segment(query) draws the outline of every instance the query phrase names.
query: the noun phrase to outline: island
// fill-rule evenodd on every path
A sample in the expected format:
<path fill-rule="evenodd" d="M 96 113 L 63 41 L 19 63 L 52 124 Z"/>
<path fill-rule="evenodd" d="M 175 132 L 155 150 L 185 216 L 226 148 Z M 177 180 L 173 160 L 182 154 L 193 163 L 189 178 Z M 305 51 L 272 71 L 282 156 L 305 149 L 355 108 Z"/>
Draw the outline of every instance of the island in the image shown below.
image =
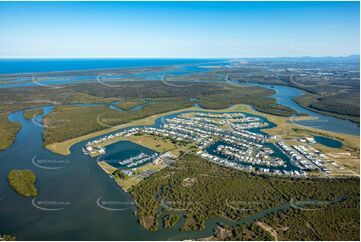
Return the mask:
<path fill-rule="evenodd" d="M 36 180 L 36 176 L 35 173 L 30 170 L 11 170 L 9 173 L 7 178 L 9 183 L 10 187 L 19 194 L 26 197 L 36 197 L 38 193 L 38 191 L 35 185 Z"/>
<path fill-rule="evenodd" d="M 30 120 L 37 116 L 42 114 L 43 113 L 43 109 L 39 108 L 33 108 L 35 109 L 30 109 L 24 110 L 23 114 L 25 119 Z"/>

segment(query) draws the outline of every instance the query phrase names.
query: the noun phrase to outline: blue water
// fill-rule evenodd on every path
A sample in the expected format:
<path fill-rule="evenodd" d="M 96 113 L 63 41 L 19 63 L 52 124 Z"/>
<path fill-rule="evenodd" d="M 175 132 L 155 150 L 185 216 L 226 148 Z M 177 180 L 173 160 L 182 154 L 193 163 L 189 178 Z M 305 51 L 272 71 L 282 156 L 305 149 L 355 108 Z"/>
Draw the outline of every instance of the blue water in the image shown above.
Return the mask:
<path fill-rule="evenodd" d="M 88 70 L 107 70 L 108 75 L 112 68 L 136 68 L 162 66 L 172 66 L 172 69 L 160 71 L 154 70 L 131 74 L 114 73 L 110 76 L 106 75 L 101 77 L 101 82 L 107 82 L 117 80 L 123 78 L 131 78 L 147 80 L 161 80 L 162 76 L 183 75 L 193 74 L 199 72 L 203 72 L 208 70 L 207 65 L 218 66 L 224 66 L 228 62 L 224 59 L 0 59 L 0 74 L 18 74 L 18 76 L 7 77 L 0 79 L 0 88 L 9 88 L 35 86 L 63 85 L 68 84 L 86 82 L 92 82 L 99 81 L 98 78 L 99 73 L 91 74 L 84 73 L 77 75 L 64 75 L 45 77 L 40 77 L 29 75 L 26 77 L 19 75 L 22 73 L 34 74 L 35 73 L 63 71 Z"/>
<path fill-rule="evenodd" d="M 342 146 L 342 142 L 327 137 L 319 136 L 314 136 L 314 138 L 316 142 L 331 148 L 341 148 Z"/>
<path fill-rule="evenodd" d="M 0 74 L 26 73 L 41 72 L 66 71 L 81 70 L 107 69 L 118 68 L 143 67 L 175 65 L 208 63 L 209 62 L 219 61 L 219 59 L 0 59 Z"/>
<path fill-rule="evenodd" d="M 153 150 L 148 148 L 129 141 L 119 141 L 121 142 L 114 143 L 110 145 L 106 146 L 106 154 L 103 155 L 98 158 L 101 161 L 105 161 L 109 164 L 119 169 L 126 169 L 126 165 L 120 165 L 119 162 L 132 157 L 139 155 L 140 153 L 144 153 L 148 155 L 158 154 Z M 131 167 L 134 168 L 145 164 L 140 164 L 137 166 Z"/>
<path fill-rule="evenodd" d="M 83 155 L 81 148 L 89 141 L 84 141 L 73 146 L 69 156 L 61 156 L 44 149 L 43 145 L 41 119 L 53 110 L 53 106 L 43 107 L 44 113 L 36 117 L 34 122 L 24 119 L 22 110 L 10 114 L 9 120 L 23 124 L 21 130 L 17 135 L 16 141 L 8 150 L 0 152 L 0 182 L 7 185 L 6 176 L 11 169 L 32 169 L 37 175 L 37 186 L 39 190 L 38 201 L 64 201 L 69 203 L 63 210 L 56 212 L 49 212 L 40 210 L 32 206 L 32 199 L 19 196 L 8 185 L 0 186 L 0 233 L 7 233 L 16 235 L 19 240 L 77 240 L 161 240 L 194 238 L 209 236 L 218 222 L 228 223 L 225 219 L 215 218 L 206 221 L 206 229 L 202 231 L 180 233 L 179 229 L 184 219 L 175 228 L 169 229 L 161 229 L 157 232 L 148 232 L 137 222 L 137 218 L 134 214 L 134 206 L 130 206 L 130 209 L 119 212 L 111 212 L 98 207 L 96 201 L 101 197 L 102 201 L 113 201 L 124 204 L 131 204 L 133 201 L 129 194 L 122 191 L 119 187 L 96 163 L 97 159 Z M 180 72 L 191 72 L 204 70 L 199 65 L 203 60 L 144 59 L 98 60 L 0 60 L 0 73 L 40 72 L 128 67 L 192 64 L 196 66 L 181 67 Z M 106 159 L 125 159 L 132 155 L 136 155 L 141 151 L 152 155 L 154 151 L 130 142 L 120 142 L 107 147 Z M 282 87 L 274 87 L 277 92 L 274 96 L 279 103 L 291 107 L 300 112 L 309 112 L 293 103 L 292 98 L 303 93 L 300 90 Z M 36 166 L 31 162 L 34 157 L 38 160 L 55 160 L 60 161 L 63 168 L 54 170 L 43 169 Z M 349 130 L 348 121 L 336 119 L 338 123 L 330 128 L 336 130 Z M 160 127 L 163 123 L 162 118 L 158 118 L 153 127 Z M 52 83 L 65 85 L 66 81 L 59 80 Z M 116 101 L 108 107 L 121 111 L 114 106 Z M 165 74 L 177 74 L 178 69 Z M 167 118 L 174 117 L 178 114 L 171 114 Z M 282 156 L 277 149 L 273 149 L 277 154 Z M 288 209 L 288 205 L 284 208 L 282 204 L 282 209 Z M 102 104 L 89 104 L 93 105 L 104 105 Z M 307 124 L 311 126 L 316 124 Z"/>
<path fill-rule="evenodd" d="M 63 210 L 55 211 L 44 211 L 33 206 L 32 198 L 23 197 L 18 195 L 7 185 L 0 185 L 0 212 L 1 216 L 0 223 L 1 233 L 16 235 L 18 240 L 152 240 L 167 240 L 205 237 L 211 235 L 217 223 L 236 224 L 221 218 L 212 218 L 206 222 L 206 228 L 202 231 L 178 232 L 184 221 L 183 217 L 176 227 L 168 229 L 161 229 L 156 232 L 147 231 L 138 223 L 133 201 L 130 195 L 122 190 L 97 164 L 97 159 L 84 155 L 81 148 L 90 140 L 81 142 L 72 146 L 70 155 L 66 156 L 57 155 L 43 148 L 42 134 L 44 129 L 41 125 L 42 118 L 53 110 L 53 106 L 43 107 L 44 113 L 35 117 L 35 122 L 23 118 L 23 111 L 17 111 L 10 114 L 8 119 L 22 124 L 22 128 L 17 135 L 15 143 L 8 149 L 0 152 L 0 184 L 7 184 L 6 177 L 10 169 L 30 169 L 36 173 L 37 177 L 36 185 L 39 191 L 36 201 L 51 202 L 62 202 L 67 205 L 56 205 Z M 131 142 L 120 142 L 108 147 L 109 156 L 114 155 L 114 159 L 123 159 L 123 154 L 128 155 L 141 151 L 146 152 L 153 152 Z M 37 160 L 57 160 L 63 168 L 51 170 L 40 168 L 32 162 L 33 157 Z M 237 223 L 247 222 L 273 212 L 289 208 L 290 207 L 281 205 L 256 214 Z M 99 199 L 103 201 L 108 201 L 108 206 L 120 207 L 129 209 L 118 211 L 111 211 L 105 210 L 96 204 Z M 163 118 L 157 118 L 153 127 L 160 127 L 163 123 Z M 179 114 L 171 114 L 167 118 L 174 117 Z M 55 208 L 51 203 L 48 207 Z"/>
<path fill-rule="evenodd" d="M 268 88 L 273 90 L 277 93 L 269 97 L 276 98 L 277 103 L 291 108 L 301 114 L 306 114 L 317 118 L 313 120 L 295 121 L 291 119 L 289 121 L 297 125 L 311 127 L 322 130 L 342 133 L 355 135 L 360 136 L 360 128 L 357 124 L 350 121 L 337 118 L 326 115 L 309 110 L 304 108 L 298 104 L 292 99 L 303 95 L 303 91 L 299 89 L 291 87 L 279 85 L 273 85 L 253 83 L 243 83 L 240 85 L 254 86 L 258 86 Z"/>

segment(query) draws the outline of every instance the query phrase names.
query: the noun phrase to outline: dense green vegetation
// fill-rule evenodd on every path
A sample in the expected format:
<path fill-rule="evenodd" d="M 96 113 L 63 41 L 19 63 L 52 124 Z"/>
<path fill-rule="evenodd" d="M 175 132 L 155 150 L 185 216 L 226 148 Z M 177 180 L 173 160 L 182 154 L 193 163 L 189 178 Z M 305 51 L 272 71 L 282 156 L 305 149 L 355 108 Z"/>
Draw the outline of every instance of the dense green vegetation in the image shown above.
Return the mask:
<path fill-rule="evenodd" d="M 192 102 L 187 99 L 173 98 L 166 98 L 164 99 L 159 99 L 146 105 L 141 110 L 120 112 L 107 108 L 109 107 L 97 106 L 88 107 L 80 106 L 57 106 L 54 111 L 45 117 L 44 122 L 48 128 L 46 128 L 44 134 L 45 145 L 66 140 L 73 138 L 96 131 L 121 124 L 127 123 L 131 121 L 151 116 L 156 114 L 184 108 L 192 106 Z"/>
<path fill-rule="evenodd" d="M 8 88 L 0 90 L 0 112 L 7 112 L 29 107 L 53 104 L 86 103 L 108 103 L 121 98 L 128 99 L 170 97 L 178 97 L 205 98 L 201 101 L 202 107 L 222 107 L 236 103 L 252 104 L 260 111 L 285 116 L 293 115 L 292 110 L 278 105 L 270 98 L 266 98 L 266 93 L 252 96 L 249 89 L 243 88 L 249 95 L 242 96 L 241 88 L 238 98 L 233 98 L 224 87 L 226 76 L 232 81 L 285 85 L 301 89 L 314 97 L 307 103 L 302 96 L 297 102 L 308 108 L 341 118 L 359 122 L 359 89 L 360 85 L 359 74 L 359 59 L 351 62 L 320 60 L 315 61 L 310 59 L 300 61 L 299 59 L 254 59 L 240 65 L 224 68 L 212 68 L 196 73 L 167 76 L 164 81 L 144 81 L 144 77 L 132 74 L 171 70 L 174 66 L 138 68 L 128 68 L 105 70 L 74 71 L 53 73 L 39 73 L 37 78 L 40 82 L 51 76 L 83 76 L 110 73 L 114 76 L 119 75 L 130 75 L 126 78 L 106 78 L 99 82 L 80 83 L 63 85 L 59 88 L 39 86 L 14 88 Z M 226 98 L 217 103 L 207 98 L 211 95 L 222 95 L 231 96 L 230 101 Z M 6 82 L 20 76 L 16 75 L 0 75 L 0 82 Z M 29 78 L 27 82 L 31 81 L 32 74 L 21 74 L 25 78 Z"/>
<path fill-rule="evenodd" d="M 258 111 L 284 116 L 290 116 L 296 114 L 294 110 L 277 104 L 274 99 L 268 98 L 274 91 L 257 87 L 240 87 L 218 82 L 176 82 L 166 83 L 158 81 L 123 82 L 109 83 L 110 85 L 103 85 L 97 82 L 93 83 L 70 84 L 57 88 L 45 87 L 41 86 L 21 88 L 12 88 L 0 89 L 0 112 L 7 112 L 19 109 L 51 104 L 58 104 L 53 112 L 45 117 L 44 123 L 47 128 L 44 133 L 45 145 L 66 140 L 113 126 L 149 116 L 192 106 L 196 103 L 205 108 L 212 109 L 219 109 L 226 108 L 232 105 L 241 103 L 253 105 Z M 118 112 L 107 107 L 95 106 L 88 107 L 84 106 L 70 106 L 61 104 L 94 103 L 110 103 L 120 99 L 127 99 L 117 105 L 125 110 L 125 112 Z M 40 113 L 39 109 L 25 111 L 24 116 L 29 119 Z M 145 105 L 141 110 L 129 110 L 142 102 Z"/>
<path fill-rule="evenodd" d="M 242 241 L 271 241 L 275 240 L 275 238 L 261 228 L 255 224 L 254 223 L 249 225 L 247 224 L 243 224 L 232 228 L 231 226 L 224 226 L 231 231 L 230 235 L 229 235 L 225 237 L 218 237 L 221 235 L 217 234 L 216 239 L 217 237 L 221 240 Z"/>
<path fill-rule="evenodd" d="M 15 88 L 0 88 L 0 113 L 5 113 L 15 111 L 15 110 L 31 108 L 39 106 L 59 104 L 84 103 L 109 103 L 117 100 L 113 99 L 106 99 L 102 97 L 98 97 L 90 95 L 85 93 L 74 91 L 72 85 L 67 85 L 62 88 L 55 89 L 50 87 L 41 87 L 37 86 L 33 87 Z"/>
<path fill-rule="evenodd" d="M 306 240 L 339 241 L 359 240 L 359 212 L 358 203 L 359 199 L 354 197 L 350 197 L 341 203 L 336 203 L 331 206 L 308 207 L 312 209 L 303 210 L 292 208 L 272 214 L 259 220 L 272 229 L 277 240 Z M 227 237 L 222 239 L 229 240 L 247 240 L 247 234 L 251 234 L 246 229 L 251 227 L 244 224 L 232 227 L 227 225 L 223 227 L 231 232 Z M 254 223 L 253 222 L 251 231 L 259 231 L 254 234 L 261 235 L 266 232 Z M 272 240 L 264 238 L 255 240 Z"/>
<path fill-rule="evenodd" d="M 275 99 L 269 98 L 260 98 L 255 95 L 255 93 L 250 92 L 244 97 L 237 97 L 237 95 L 233 95 L 212 96 L 200 100 L 199 103 L 200 106 L 207 109 L 219 109 L 229 107 L 229 106 L 242 103 L 252 105 L 257 110 L 261 112 L 275 115 L 280 116 L 284 116 L 288 117 L 297 113 L 295 111 L 287 107 L 277 104 Z"/>
<path fill-rule="evenodd" d="M 229 79 L 240 83 L 253 82 L 264 84 L 274 84 L 295 87 L 305 91 L 307 95 L 296 100 L 303 106 L 325 114 L 359 123 L 360 96 L 359 59 L 354 63 L 329 63 L 321 61 L 313 62 L 310 60 L 300 62 L 287 60 L 274 60 L 258 60 L 232 68 L 219 69 L 207 72 L 184 76 L 175 76 L 174 79 L 181 80 L 213 80 L 222 77 L 229 75 Z M 326 72 L 329 73 L 325 76 L 319 72 Z M 295 72 L 291 69 L 295 68 L 299 71 Z"/>
<path fill-rule="evenodd" d="M 24 118 L 30 120 L 37 116 L 42 114 L 43 113 L 43 109 L 29 109 L 27 110 L 26 110 L 23 112 Z"/>
<path fill-rule="evenodd" d="M 110 86 L 104 85 L 97 83 L 88 83 L 85 85 L 75 85 L 71 88 L 73 91 L 85 93 L 94 96 L 108 98 L 163 98 L 186 97 L 197 97 L 201 95 L 208 95 L 220 93 L 225 91 L 222 84 L 212 83 L 173 82 L 169 84 L 159 81 L 140 81 L 134 82 L 123 82 L 109 83 Z"/>
<path fill-rule="evenodd" d="M 279 228 L 285 228 L 277 230 L 280 238 L 291 240 L 300 240 L 301 237 L 304 240 L 320 240 L 327 241 L 342 240 L 346 241 L 351 240 L 359 240 L 360 229 L 359 210 L 359 198 L 353 197 L 352 196 L 343 202 L 335 204 L 331 206 L 321 206 L 313 210 L 306 210 L 292 209 L 286 210 L 265 218 L 262 220 L 276 229 Z"/>
<path fill-rule="evenodd" d="M 171 212 L 169 213 L 167 213 L 163 218 L 163 226 L 164 228 L 168 228 L 172 227 L 176 224 L 177 224 L 180 219 L 180 216 L 178 214 Z"/>
<path fill-rule="evenodd" d="M 282 204 L 287 203 L 292 199 L 296 201 L 313 200 L 332 201 L 342 196 L 347 197 L 346 202 L 335 204 L 323 205 L 321 211 L 304 214 L 310 221 L 319 220 L 313 224 L 329 228 L 323 232 L 330 237 L 339 238 L 351 236 L 357 239 L 354 235 L 358 233 L 359 219 L 359 180 L 354 178 L 342 179 L 322 179 L 308 178 L 296 179 L 255 175 L 245 173 L 215 165 L 193 155 L 188 154 L 180 157 L 177 162 L 146 179 L 132 188 L 131 193 L 137 204 L 137 213 L 140 219 L 145 218 L 153 218 L 154 227 L 158 226 L 159 209 L 164 208 L 164 204 L 168 205 L 166 209 L 171 210 L 175 213 L 184 212 L 186 220 L 181 230 L 195 230 L 204 228 L 206 219 L 214 217 L 225 217 L 235 221 L 239 221 L 266 209 Z M 190 186 L 184 186 L 183 181 L 187 178 L 192 178 L 195 182 Z M 350 229 L 350 222 L 356 230 L 354 234 L 346 236 Z M 294 231 L 301 230 L 301 224 L 295 223 Z M 293 239 L 302 240 L 301 234 L 296 237 L 286 237 L 286 239 Z M 236 239 L 242 233 L 243 228 L 238 232 L 233 232 Z M 337 216 L 325 211 L 337 210 Z"/>
<path fill-rule="evenodd" d="M 8 181 L 10 186 L 19 194 L 28 197 L 33 197 L 37 196 L 38 192 L 36 186 L 35 188 L 36 176 L 31 170 L 11 170 L 8 175 Z"/>
<path fill-rule="evenodd" d="M 77 86 L 73 88 L 76 90 L 85 92 L 91 95 L 100 96 L 110 98 L 120 97 L 137 98 L 166 98 L 178 97 L 183 98 L 194 98 L 198 99 L 197 103 L 201 106 L 208 109 L 217 109 L 226 108 L 232 105 L 240 103 L 254 105 L 260 111 L 282 116 L 291 116 L 296 113 L 294 110 L 277 104 L 274 99 L 267 97 L 273 94 L 272 90 L 256 87 L 246 87 L 234 86 L 227 83 L 217 82 L 188 82 L 170 81 L 166 83 L 155 81 L 151 82 L 130 82 L 116 83 L 116 88 L 111 88 L 107 86 L 102 86 L 98 84 L 88 84 L 87 87 Z"/>
<path fill-rule="evenodd" d="M 189 107 L 197 103 L 205 108 L 214 109 L 226 108 L 234 104 L 242 103 L 254 105 L 256 109 L 265 112 L 283 116 L 290 116 L 296 113 L 292 109 L 276 104 L 274 99 L 266 98 L 273 93 L 273 91 L 256 87 L 237 87 L 216 83 L 202 83 L 202 86 L 188 87 L 175 87 L 167 85 L 161 82 L 138 82 L 131 85 L 128 83 L 121 83 L 121 88 L 112 88 L 98 84 L 91 84 L 84 86 L 83 91 L 88 92 L 88 95 L 105 95 L 102 97 L 112 99 L 124 97 L 132 98 L 132 96 L 144 96 L 143 100 L 144 106 L 139 110 L 129 110 L 122 112 L 110 109 L 107 107 L 57 106 L 54 111 L 45 117 L 44 122 L 47 127 L 44 134 L 45 145 L 56 142 L 60 142 L 109 127 L 125 123 L 157 114 Z M 129 99 L 129 108 L 139 102 L 140 99 Z"/>
<path fill-rule="evenodd" d="M 16 237 L 11 235 L 6 234 L 2 234 L 1 236 L 0 234 L 0 241 L 15 241 L 16 239 Z"/>
<path fill-rule="evenodd" d="M 8 115 L 6 114 L 1 114 L 0 112 L 0 151 L 6 149 L 15 141 L 16 135 L 20 129 L 21 127 L 21 125 L 19 123 L 11 122 L 8 120 Z"/>
<path fill-rule="evenodd" d="M 112 174 L 115 178 L 122 179 L 126 178 L 126 176 L 121 170 L 117 170 L 112 173 Z"/>
<path fill-rule="evenodd" d="M 315 95 L 307 93 L 306 94 L 294 99 L 297 103 L 306 108 L 329 115 L 359 123 L 360 121 L 360 109 L 359 105 L 360 101 L 359 93 L 354 92 L 350 93 L 341 93 L 334 95 L 329 96 Z"/>

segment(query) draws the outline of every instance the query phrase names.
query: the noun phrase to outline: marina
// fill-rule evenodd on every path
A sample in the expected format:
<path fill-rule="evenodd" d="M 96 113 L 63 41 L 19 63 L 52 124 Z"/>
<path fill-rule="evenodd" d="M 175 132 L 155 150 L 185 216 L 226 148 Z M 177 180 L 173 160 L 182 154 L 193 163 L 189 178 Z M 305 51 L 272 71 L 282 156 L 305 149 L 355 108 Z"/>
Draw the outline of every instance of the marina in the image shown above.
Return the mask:
<path fill-rule="evenodd" d="M 299 176 L 307 176 L 307 172 L 311 171 L 313 172 L 318 171 L 327 176 L 330 165 L 335 163 L 332 159 L 313 147 L 316 142 L 313 137 L 305 137 L 291 141 L 299 144 L 288 145 L 289 140 L 283 140 L 282 137 L 272 137 L 259 130 L 275 126 L 263 118 L 244 113 L 218 113 L 196 112 L 185 112 L 162 118 L 163 122 L 154 127 L 135 127 L 117 132 L 87 143 L 84 148 L 94 150 L 107 148 L 102 143 L 120 137 L 130 137 L 136 135 L 150 135 L 156 137 L 161 137 L 185 144 L 194 144 L 197 149 L 197 155 L 211 162 L 244 171 L 274 175 Z M 157 158 L 158 154 L 148 155 L 141 153 L 119 162 L 118 163 L 125 169 L 152 162 Z"/>
<path fill-rule="evenodd" d="M 17 239 L 49 240 L 49 238 L 59 240 L 71 240 L 74 236 L 73 232 L 63 232 L 76 230 L 80 240 L 98 239 L 107 240 L 141 240 L 145 238 L 153 240 L 197 238 L 209 236 L 220 221 L 225 223 L 229 221 L 218 218 L 208 220 L 203 231 L 178 233 L 184 218 L 173 229 L 161 229 L 155 233 L 147 231 L 138 223 L 134 206 L 127 206 L 125 211 L 114 213 L 109 218 L 109 212 L 96 206 L 99 196 L 105 201 L 119 201 L 125 204 L 132 204 L 133 200 L 129 194 L 123 190 L 99 168 L 97 162 L 103 160 L 132 176 L 138 172 L 137 167 L 158 162 L 165 153 L 130 168 L 118 163 L 143 153 L 151 157 L 155 151 L 129 141 L 121 141 L 104 147 L 103 144 L 119 138 L 133 137 L 137 134 L 146 134 L 169 138 L 176 141 L 197 145 L 198 155 L 213 163 L 252 173 L 282 176 L 305 176 L 311 171 L 320 171 L 321 176 L 328 177 L 327 168 L 345 169 L 330 157 L 315 157 L 314 161 L 310 160 L 289 144 L 285 143 L 296 156 L 292 157 L 276 143 L 281 140 L 270 137 L 262 130 L 276 126 L 262 117 L 240 113 L 220 113 L 203 110 L 197 112 L 191 119 L 185 116 L 188 112 L 172 114 L 156 119 L 154 125 L 127 128 L 81 142 L 71 147 L 71 153 L 68 157 L 54 154 L 43 147 L 42 134 L 45 128 L 23 118 L 23 111 L 10 113 L 9 119 L 22 125 L 15 142 L 8 150 L 0 152 L 1 166 L 0 173 L 6 183 L 6 175 L 10 169 L 32 169 L 37 175 L 37 186 L 40 191 L 37 201 L 56 201 L 72 204 L 60 210 L 61 217 L 48 213 L 44 216 L 45 212 L 34 207 L 31 199 L 20 197 L 7 186 L 0 186 L 1 201 L 0 206 L 1 220 L 0 225 L 7 233 L 16 234 Z M 345 120 L 337 119 L 336 125 L 321 126 L 322 121 L 296 121 L 297 124 L 338 132 L 351 133 L 359 136 L 359 129 L 349 128 L 356 125 Z M 259 155 L 261 161 L 237 160 L 236 153 L 229 149 L 233 157 L 229 154 L 216 153 L 218 146 L 257 151 L 269 156 L 263 161 Z M 301 91 L 273 85 L 268 87 L 278 89 L 274 96 L 280 104 L 294 108 L 292 98 L 301 94 Z M 58 164 L 65 164 L 59 169 L 48 170 L 36 166 L 30 161 L 34 158 L 42 160 L 56 160 Z M 51 112 L 55 106 L 43 106 L 44 114 L 35 117 L 36 123 L 41 124 L 42 118 Z M 85 147 L 90 146 L 104 148 L 104 150 L 91 155 Z M 305 138 L 314 138 L 306 136 L 296 141 L 300 145 L 315 146 Z M 21 222 L 26 214 L 30 225 L 24 228 Z M 151 176 L 153 172 L 140 172 L 140 176 L 145 177 Z M 166 159 L 162 157 L 162 161 L 168 165 L 172 164 L 172 159 Z M 44 224 L 53 224 L 52 229 L 44 230 Z M 120 232 L 119 227 L 126 227 L 130 233 Z M 52 85 L 59 84 L 55 82 L 45 83 Z M 310 148 L 304 151 L 314 153 Z M 105 229 L 99 231 L 99 226 Z M 216 140 L 209 137 L 218 137 Z M 314 163 L 318 160 L 325 161 Z M 93 216 L 98 217 L 94 221 Z"/>
<path fill-rule="evenodd" d="M 349 1 L 302 2 L 254 1 L 89 1 L 32 2 L 0 1 L 0 45 L 0 237 L 0 241 L 360 241 L 360 3 Z"/>
<path fill-rule="evenodd" d="M 79 239 L 101 238 L 106 239 L 139 239 L 147 237 L 153 239 L 198 237 L 209 235 L 219 219 L 208 220 L 205 231 L 183 233 L 179 236 L 177 228 L 164 230 L 154 233 L 147 231 L 137 222 L 137 218 L 133 215 L 134 208 L 113 214 L 113 219 L 109 220 L 108 214 L 102 209 L 94 207 L 98 198 L 114 201 L 124 201 L 132 204 L 132 199 L 129 194 L 119 189 L 118 185 L 98 167 L 96 161 L 103 160 L 107 161 L 111 164 L 127 171 L 132 170 L 119 164 L 119 162 L 138 155 L 142 152 L 150 156 L 156 152 L 128 141 L 123 141 L 109 145 L 105 147 L 105 154 L 95 157 L 84 155 L 82 149 L 89 144 L 102 147 L 102 143 L 120 136 L 125 137 L 131 137 L 141 132 L 168 137 L 172 137 L 174 130 L 181 129 L 185 130 L 178 136 L 174 136 L 175 139 L 197 143 L 199 155 L 212 162 L 253 173 L 270 174 L 285 176 L 300 176 L 304 174 L 295 161 L 290 161 L 289 156 L 273 143 L 268 143 L 269 138 L 261 129 L 275 127 L 273 123 L 267 122 L 264 118 L 251 115 L 246 116 L 259 118 L 259 120 L 252 119 L 252 122 L 268 123 L 267 127 L 244 130 L 240 130 L 241 134 L 248 135 L 243 137 L 239 137 L 239 131 L 229 130 L 232 134 L 237 135 L 237 139 L 226 133 L 218 143 L 208 137 L 212 133 L 222 135 L 223 130 L 217 126 L 226 126 L 233 122 L 225 121 L 224 114 L 211 113 L 213 117 L 204 117 L 207 111 L 197 111 L 197 115 L 210 120 L 194 119 L 194 125 L 189 126 L 189 120 L 184 116 L 192 112 L 177 113 L 158 118 L 151 127 L 147 126 L 132 127 L 78 143 L 71 148 L 71 156 L 59 156 L 43 148 L 42 137 L 43 127 L 36 125 L 32 122 L 23 118 L 23 111 L 19 111 L 10 114 L 10 120 L 21 123 L 22 127 L 17 136 L 17 141 L 7 150 L 0 153 L 2 164 L 1 174 L 3 178 L 12 167 L 34 170 L 38 178 L 37 185 L 41 191 L 37 200 L 42 201 L 65 201 L 75 205 L 66 207 L 61 211 L 63 218 L 73 218 L 74 215 L 78 215 L 76 219 L 68 220 L 65 228 L 69 229 L 76 227 L 80 224 L 88 224 L 78 230 L 84 232 Z M 0 211 L 4 219 L 0 226 L 10 232 L 16 233 L 18 239 L 26 238 L 39 239 L 51 238 L 62 240 L 71 239 L 73 234 L 58 233 L 55 237 L 52 231 L 65 227 L 62 221 L 56 216 L 49 214 L 40 221 L 37 217 L 43 215 L 44 211 L 39 210 L 31 205 L 31 199 L 23 198 L 14 193 L 8 186 L 0 186 L 0 192 L 5 195 L 0 206 Z M 242 163 L 227 157 L 221 158 L 223 154 L 216 154 L 215 151 L 219 145 L 234 147 L 240 149 L 251 148 L 258 151 L 261 147 L 272 149 L 274 156 L 279 157 L 284 161 L 286 166 L 277 167 L 257 164 Z M 52 170 L 45 170 L 26 161 L 35 156 L 39 159 L 58 160 L 57 164 L 65 160 L 67 165 L 60 169 Z M 32 225 L 25 229 L 19 230 L 15 223 L 4 222 L 13 219 L 20 221 L 24 214 L 32 214 Z M 34 118 L 40 124 L 43 117 L 53 110 L 53 106 L 43 107 L 44 113 Z M 52 230 L 40 230 L 43 222 L 55 225 Z M 127 234 L 119 233 L 119 226 L 126 226 L 133 234 Z M 83 214 L 90 214 L 97 217 L 97 220 L 92 220 Z M 239 117 L 233 116 L 234 122 L 238 118 L 245 118 L 244 114 L 238 113 Z M 108 228 L 101 232 L 95 232 L 99 226 Z M 297 154 L 303 159 L 300 153 L 288 145 Z M 144 178 L 152 173 L 143 173 Z M 148 162 L 157 162 L 157 158 L 156 158 Z M 91 191 L 83 188 L 85 184 Z M 52 187 L 58 187 L 56 193 Z M 75 204 L 82 204 L 81 209 Z M 14 211 L 13 207 L 22 208 Z M 77 180 L 70 179 L 77 176 Z M 55 175 L 58 179 L 52 179 Z M 31 140 L 26 138 L 32 136 Z M 16 159 L 13 154 L 17 154 Z M 168 165 L 172 163 L 170 159 Z M 312 163 L 308 162 L 312 168 Z"/>

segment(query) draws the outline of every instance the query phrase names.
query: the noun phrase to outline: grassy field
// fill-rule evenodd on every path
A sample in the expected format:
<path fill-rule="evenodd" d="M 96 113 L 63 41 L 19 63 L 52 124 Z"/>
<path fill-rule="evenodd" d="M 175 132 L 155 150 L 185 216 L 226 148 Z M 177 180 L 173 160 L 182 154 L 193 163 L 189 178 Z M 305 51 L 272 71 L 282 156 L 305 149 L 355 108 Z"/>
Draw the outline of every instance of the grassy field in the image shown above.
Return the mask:
<path fill-rule="evenodd" d="M 98 162 L 98 164 L 107 174 L 112 175 L 112 176 L 115 181 L 123 190 L 127 192 L 132 187 L 141 182 L 144 178 L 141 174 L 143 172 L 148 171 L 152 171 L 157 172 L 166 167 L 166 165 L 162 163 L 155 164 L 149 163 L 145 165 L 138 167 L 135 172 L 134 175 L 130 176 L 122 177 L 122 178 L 113 175 L 118 169 L 102 161 L 103 162 Z"/>
<path fill-rule="evenodd" d="M 67 155 L 70 154 L 70 147 L 75 144 L 92 138 L 122 129 L 129 127 L 135 126 L 146 125 L 152 125 L 156 119 L 162 116 L 171 114 L 176 113 L 182 111 L 190 110 L 194 110 L 197 109 L 192 107 L 192 108 L 181 109 L 179 110 L 168 112 L 161 114 L 152 115 L 152 116 L 132 121 L 128 123 L 119 125 L 88 134 L 74 138 L 61 142 L 51 143 L 53 144 L 46 145 L 46 148 L 55 153 L 63 155 Z"/>
<path fill-rule="evenodd" d="M 0 151 L 3 150 L 4 150 L 11 146 L 15 141 L 16 135 L 20 129 L 21 127 L 21 125 L 19 123 L 11 122 L 8 120 L 8 115 L 6 114 L 2 114 L 0 113 Z"/>
<path fill-rule="evenodd" d="M 29 110 L 24 110 L 23 114 L 25 119 L 31 120 L 32 119 L 37 116 L 42 114 L 43 113 L 43 109 L 27 109 Z"/>
<path fill-rule="evenodd" d="M 117 107 L 125 110 L 132 110 L 130 109 L 134 108 L 139 105 L 143 104 L 143 102 L 139 99 L 128 99 L 130 100 L 125 100 L 121 102 L 116 105 Z"/>
<path fill-rule="evenodd" d="M 33 197 L 37 196 L 38 192 L 36 186 L 35 188 L 36 176 L 31 170 L 11 170 L 8 175 L 8 181 L 10 186 L 19 194 L 23 196 L 29 197 Z"/>
<path fill-rule="evenodd" d="M 322 201 L 333 201 L 341 196 L 347 198 L 341 202 L 330 203 L 326 205 L 309 205 L 304 208 L 317 208 L 308 212 L 292 208 L 276 212 L 258 220 L 274 228 L 287 227 L 282 237 L 287 240 L 304 240 L 304 234 L 296 231 L 304 231 L 310 234 L 305 238 L 325 240 L 333 238 L 347 238 L 358 241 L 359 227 L 359 178 L 335 179 L 319 179 L 315 178 L 309 179 L 295 179 L 278 177 L 254 175 L 215 165 L 193 155 L 183 155 L 172 165 L 165 168 L 131 188 L 130 192 L 137 204 L 137 213 L 140 222 L 146 219 L 147 223 L 147 229 L 154 230 L 159 228 L 161 216 L 158 211 L 164 209 L 180 216 L 182 211 L 186 218 L 182 228 L 183 231 L 203 229 L 208 218 L 221 217 L 235 221 L 239 221 L 266 209 L 291 201 L 317 200 Z M 255 232 L 266 228 L 264 224 L 262 229 L 258 224 L 255 228 L 231 227 L 232 234 L 227 238 L 241 240 L 245 229 Z M 269 218 L 282 216 L 282 213 L 295 210 L 295 214 L 288 215 L 291 222 L 280 219 L 276 222 L 268 221 Z M 316 230 L 319 237 L 313 237 L 312 230 Z M 193 182 L 185 185 L 185 180 Z M 328 210 L 337 212 L 336 216 Z M 300 213 L 303 218 L 299 218 Z"/>
<path fill-rule="evenodd" d="M 98 144 L 98 146 L 102 147 L 107 146 L 114 143 L 127 140 L 140 145 L 144 146 L 148 148 L 156 151 L 160 153 L 165 153 L 163 152 L 171 151 L 174 155 L 178 156 L 182 150 L 189 149 L 192 145 L 193 144 L 184 145 L 174 140 L 169 139 L 169 138 L 146 134 L 139 134 L 128 137 L 117 137 L 115 138 Z M 97 156 L 96 154 L 94 157 Z"/>

